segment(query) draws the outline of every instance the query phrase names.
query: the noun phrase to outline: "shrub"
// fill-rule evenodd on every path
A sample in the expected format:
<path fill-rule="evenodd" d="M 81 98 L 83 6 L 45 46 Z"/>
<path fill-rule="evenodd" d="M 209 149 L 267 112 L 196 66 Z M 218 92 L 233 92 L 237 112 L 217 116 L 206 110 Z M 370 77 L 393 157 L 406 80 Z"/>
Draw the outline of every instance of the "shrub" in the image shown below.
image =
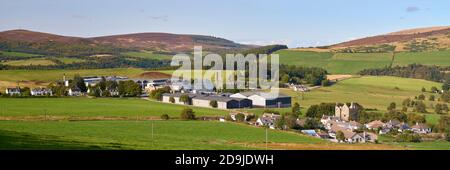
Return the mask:
<path fill-rule="evenodd" d="M 435 96 L 434 95 L 430 95 L 429 98 L 430 101 L 435 101 Z"/>
<path fill-rule="evenodd" d="M 425 95 L 421 94 L 416 98 L 419 100 L 425 100 Z"/>
<path fill-rule="evenodd" d="M 245 115 L 241 113 L 239 113 L 235 115 L 236 121 L 241 122 L 245 121 Z"/>
<path fill-rule="evenodd" d="M 184 108 L 181 113 L 180 118 L 183 120 L 195 120 L 195 115 L 194 111 L 190 108 Z"/>
<path fill-rule="evenodd" d="M 181 95 L 179 99 L 179 101 L 185 103 L 186 105 L 189 101 L 189 96 L 185 94 L 183 95 Z"/>
<path fill-rule="evenodd" d="M 165 120 L 169 120 L 170 118 L 168 114 L 163 114 L 162 116 L 161 114 L 161 119 Z"/>
<path fill-rule="evenodd" d="M 419 135 L 415 134 L 409 134 L 405 133 L 407 134 L 401 134 L 396 137 L 395 141 L 398 142 L 421 142 L 421 137 Z"/>
<path fill-rule="evenodd" d="M 216 108 L 218 107 L 218 102 L 215 100 L 211 100 L 209 104 L 211 107 Z"/>

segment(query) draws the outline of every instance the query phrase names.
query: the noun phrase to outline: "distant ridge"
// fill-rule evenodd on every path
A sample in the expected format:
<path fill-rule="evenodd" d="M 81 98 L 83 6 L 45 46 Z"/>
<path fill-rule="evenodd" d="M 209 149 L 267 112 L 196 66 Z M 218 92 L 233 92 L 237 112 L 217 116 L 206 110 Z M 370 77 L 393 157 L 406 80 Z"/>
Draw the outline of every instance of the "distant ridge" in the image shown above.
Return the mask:
<path fill-rule="evenodd" d="M 450 26 L 440 26 L 438 27 L 419 28 L 413 29 L 409 29 L 390 33 L 381 35 L 368 37 L 349 41 L 344 42 L 329 46 L 331 49 L 342 48 L 354 47 L 363 46 L 371 46 L 387 44 L 396 46 L 396 50 L 408 50 L 407 46 L 414 42 L 415 43 L 425 43 L 429 49 L 435 49 L 450 48 Z"/>
<path fill-rule="evenodd" d="M 106 45 L 121 48 L 126 48 L 141 49 L 154 50 L 176 52 L 192 50 L 193 46 L 196 45 L 203 46 L 203 48 L 208 50 L 239 49 L 251 48 L 251 45 L 245 45 L 221 38 L 210 36 L 200 35 L 196 35 L 161 33 L 141 33 L 117 35 L 87 38 L 66 36 L 40 32 L 19 29 L 17 30 L 12 30 L 0 32 L 0 43 L 22 42 L 26 43 L 43 45 L 48 44 L 69 45 L 81 45 L 94 47 L 97 46 Z"/>

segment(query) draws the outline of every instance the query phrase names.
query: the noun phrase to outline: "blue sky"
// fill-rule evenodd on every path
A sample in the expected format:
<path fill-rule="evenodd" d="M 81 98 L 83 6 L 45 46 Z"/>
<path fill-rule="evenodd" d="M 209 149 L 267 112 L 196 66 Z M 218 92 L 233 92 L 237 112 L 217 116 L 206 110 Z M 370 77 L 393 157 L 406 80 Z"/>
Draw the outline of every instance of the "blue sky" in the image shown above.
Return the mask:
<path fill-rule="evenodd" d="M 301 0 L 228 0 L 219 1 L 213 0 L 163 0 L 157 1 L 147 0 L 8 0 L 0 0 L 0 31 L 15 29 L 26 29 L 72 36 L 90 37 L 117 34 L 143 32 L 161 32 L 210 35 L 226 38 L 240 43 L 267 44 L 278 43 L 287 44 L 291 47 L 325 45 L 378 34 L 409 28 L 450 25 L 450 1 L 444 0 L 379 0 L 375 1 L 363 0 L 313 0 L 309 1 Z"/>

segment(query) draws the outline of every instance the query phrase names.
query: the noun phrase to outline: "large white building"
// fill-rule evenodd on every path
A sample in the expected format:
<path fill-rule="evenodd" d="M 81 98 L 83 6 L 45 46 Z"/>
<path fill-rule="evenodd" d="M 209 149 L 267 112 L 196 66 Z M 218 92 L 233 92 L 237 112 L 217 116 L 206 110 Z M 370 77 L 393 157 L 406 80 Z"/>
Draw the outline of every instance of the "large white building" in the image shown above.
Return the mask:
<path fill-rule="evenodd" d="M 263 107 L 274 108 L 287 107 L 291 107 L 291 97 L 286 95 L 280 94 L 281 93 L 275 94 L 275 95 L 271 93 L 261 92 L 241 92 L 243 93 L 238 93 L 231 95 L 230 96 L 230 97 L 237 98 L 244 98 L 252 100 L 252 103 L 254 107 Z"/>

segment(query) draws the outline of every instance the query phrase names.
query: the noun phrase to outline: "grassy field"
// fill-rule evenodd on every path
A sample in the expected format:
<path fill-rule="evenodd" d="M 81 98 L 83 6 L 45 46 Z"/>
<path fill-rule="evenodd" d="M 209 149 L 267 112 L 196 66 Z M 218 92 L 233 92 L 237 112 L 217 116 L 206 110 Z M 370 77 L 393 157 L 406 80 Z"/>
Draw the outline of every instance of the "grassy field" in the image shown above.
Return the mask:
<path fill-rule="evenodd" d="M 128 52 L 122 53 L 122 55 L 130 57 L 136 57 L 150 59 L 154 59 L 163 60 L 163 59 L 167 60 L 171 60 L 173 56 L 171 55 L 157 54 L 153 54 L 155 53 L 144 51 L 140 51 L 142 52 Z"/>
<path fill-rule="evenodd" d="M 58 121 L 40 122 L 0 121 L 0 138 L 8 140 L 0 140 L 0 148 L 5 149 L 99 149 L 167 149 L 174 150 L 197 149 L 265 149 L 265 129 L 241 124 L 204 121 L 88 121 Z M 379 144 L 336 144 L 319 139 L 291 132 L 286 132 L 275 130 L 269 130 L 268 135 L 268 149 L 399 149 L 399 147 Z"/>
<path fill-rule="evenodd" d="M 297 65 L 311 67 L 318 67 L 326 69 L 329 73 L 336 74 L 356 74 L 357 72 L 367 68 L 382 68 L 391 64 L 392 60 L 392 54 L 388 53 L 341 53 L 319 52 L 292 50 L 281 50 L 275 53 L 280 55 L 280 64 Z M 433 65 L 450 66 L 450 51 L 434 51 L 432 52 L 422 52 L 418 53 L 410 52 L 403 52 L 396 54 L 393 65 L 405 65 L 414 63 L 418 63 L 428 65 Z"/>
<path fill-rule="evenodd" d="M 389 145 L 402 147 L 403 148 L 413 148 L 419 150 L 450 150 L 450 142 L 442 141 L 423 141 L 419 143 L 409 142 L 395 142 L 393 137 L 383 136 L 385 135 L 380 135 L 378 139 L 379 139 L 379 141 Z"/>
<path fill-rule="evenodd" d="M 428 65 L 450 66 L 450 51 L 434 51 L 432 52 L 419 52 L 415 53 L 409 52 L 403 52 L 396 54 L 396 56 L 394 61 L 394 65 L 406 65 L 410 64 L 417 63 Z"/>
<path fill-rule="evenodd" d="M 15 60 L 4 62 L 1 63 L 1 64 L 13 66 L 20 66 L 37 65 L 41 65 L 45 66 L 50 65 L 54 65 L 56 64 L 52 61 L 47 59 L 37 58 L 31 58 L 33 59 L 19 60 Z"/>
<path fill-rule="evenodd" d="M 83 62 L 86 60 L 76 58 L 60 57 L 56 57 L 54 58 L 66 64 L 78 63 Z"/>
<path fill-rule="evenodd" d="M 132 68 L 115 68 L 111 69 L 94 69 L 72 70 L 0 70 L 0 80 L 7 81 L 14 81 L 12 82 L 24 80 L 31 81 L 51 81 L 62 80 L 64 73 L 67 78 L 72 78 L 75 74 L 79 74 L 82 76 L 94 76 L 92 75 L 101 76 L 114 76 L 112 75 L 134 77 L 146 71 L 144 69 Z"/>
<path fill-rule="evenodd" d="M 359 71 L 366 68 L 381 68 L 387 66 L 389 66 L 392 60 L 391 58 L 391 54 L 387 53 L 341 53 L 335 54 L 327 52 L 318 52 L 300 51 L 286 50 L 282 50 L 275 53 L 280 55 L 280 63 L 290 65 L 297 65 L 311 67 L 318 67 L 326 69 L 329 72 L 335 74 L 355 74 Z"/>
<path fill-rule="evenodd" d="M 39 56 L 41 55 L 35 54 L 26 53 L 18 52 L 12 52 L 4 51 L 0 51 L 0 56 L 16 57 L 25 58 L 30 57 L 34 57 Z"/>
<path fill-rule="evenodd" d="M 153 121 L 153 139 L 152 136 L 152 121 L 88 121 L 66 122 L 30 122 L 0 121 L 0 134 L 4 131 L 12 131 L 20 133 L 29 133 L 35 135 L 43 140 L 48 139 L 58 139 L 61 141 L 69 141 L 72 143 L 88 143 L 92 148 L 117 149 L 216 149 L 256 149 L 247 145 L 251 143 L 263 143 L 265 140 L 265 130 L 262 128 L 258 128 L 230 123 L 226 123 L 202 121 Z M 269 135 L 269 141 L 273 142 L 294 143 L 305 143 L 312 144 L 326 142 L 319 139 L 296 134 L 270 130 Z M 26 147 L 31 144 L 25 144 L 25 146 L 16 146 L 19 148 Z M 6 144 L 0 144 L 0 148 L 5 148 Z M 3 140 L 1 143 L 7 142 Z"/>
<path fill-rule="evenodd" d="M 170 104 L 133 98 L 100 98 L 94 99 L 79 97 L 81 98 L 0 98 L 0 116 L 65 116 L 69 117 L 73 116 L 90 117 L 100 116 L 113 117 L 140 117 L 149 116 L 158 117 L 163 114 L 167 114 L 172 117 L 178 117 L 182 109 L 187 106 Z M 228 113 L 227 111 L 215 109 L 190 107 L 193 108 L 197 116 L 213 116 L 224 115 Z"/>
<path fill-rule="evenodd" d="M 165 149 L 174 150 L 197 149 L 224 149 L 228 150 L 233 149 L 265 149 L 265 129 L 241 124 L 210 121 L 0 121 L 0 149 Z M 433 142 L 409 143 L 394 143 L 387 140 L 385 144 L 338 144 L 292 132 L 281 131 L 277 130 L 268 130 L 268 149 L 323 149 L 327 150 L 358 149 L 368 150 L 373 149 L 450 149 L 450 143 L 441 141 Z"/>

